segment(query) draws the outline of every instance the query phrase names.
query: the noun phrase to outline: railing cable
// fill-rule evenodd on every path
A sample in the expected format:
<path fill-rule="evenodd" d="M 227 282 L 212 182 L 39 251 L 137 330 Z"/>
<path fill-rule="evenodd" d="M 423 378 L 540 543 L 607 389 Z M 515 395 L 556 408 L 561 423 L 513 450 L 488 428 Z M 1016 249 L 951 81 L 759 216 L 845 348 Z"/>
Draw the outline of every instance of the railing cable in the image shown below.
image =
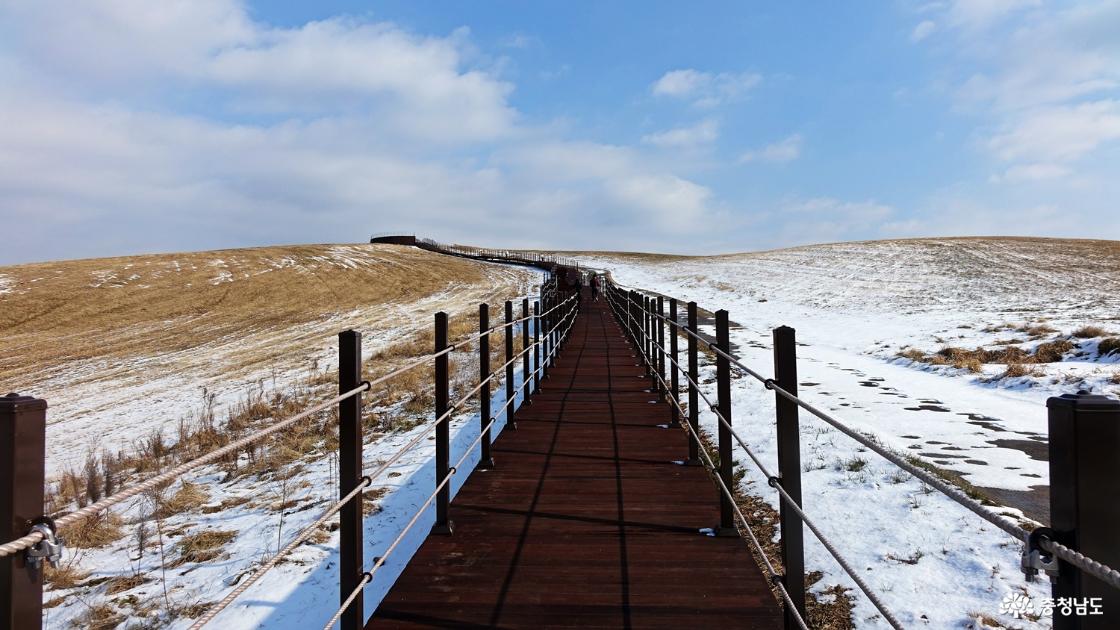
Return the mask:
<path fill-rule="evenodd" d="M 364 382 L 356 388 L 320 403 L 276 424 L 260 430 L 206 454 L 179 465 L 166 472 L 155 476 L 76 511 L 55 519 L 55 527 L 61 528 L 90 517 L 126 500 L 171 481 L 196 468 L 209 463 L 227 454 L 235 452 L 247 445 L 290 426 L 297 422 L 370 388 L 372 383 Z M 0 557 L 8 556 L 33 546 L 43 538 L 43 534 L 37 531 L 0 546 Z"/>

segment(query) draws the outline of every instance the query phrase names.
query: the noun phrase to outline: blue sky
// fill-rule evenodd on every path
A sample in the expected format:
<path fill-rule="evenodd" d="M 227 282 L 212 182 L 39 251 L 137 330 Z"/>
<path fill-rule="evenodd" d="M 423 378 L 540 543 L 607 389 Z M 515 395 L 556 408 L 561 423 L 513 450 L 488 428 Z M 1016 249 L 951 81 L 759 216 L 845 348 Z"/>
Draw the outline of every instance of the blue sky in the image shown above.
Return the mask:
<path fill-rule="evenodd" d="M 1120 239 L 1120 214 L 1113 208 L 1120 186 L 1120 0 L 1075 3 L 1010 0 L 856 3 L 288 2 L 107 0 L 83 3 L 0 1 L 0 188 L 0 220 L 20 237 L 0 248 L 0 264 L 48 259 L 285 243 L 357 241 L 370 232 L 398 230 L 482 245 L 710 253 L 771 248 L 825 241 L 944 235 L 1042 235 Z"/>

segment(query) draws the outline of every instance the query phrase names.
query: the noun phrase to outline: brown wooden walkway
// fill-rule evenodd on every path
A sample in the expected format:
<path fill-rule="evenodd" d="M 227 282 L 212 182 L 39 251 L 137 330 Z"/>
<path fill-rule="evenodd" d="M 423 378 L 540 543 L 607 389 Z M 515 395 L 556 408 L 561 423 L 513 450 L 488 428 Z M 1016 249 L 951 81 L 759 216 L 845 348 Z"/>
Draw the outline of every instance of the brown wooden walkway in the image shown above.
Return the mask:
<path fill-rule="evenodd" d="M 366 627 L 520 628 L 575 627 L 774 628 L 780 626 L 781 612 L 763 575 L 742 539 L 704 536 L 699 530 L 718 524 L 718 494 L 703 468 L 672 463 L 687 457 L 687 442 L 682 430 L 661 428 L 669 417 L 668 405 L 646 391 L 649 381 L 605 302 L 585 303 L 569 341 L 541 391 L 516 413 L 517 430 L 506 429 L 494 445 L 495 470 L 474 472 L 450 506 L 454 535 L 429 535 Z"/>

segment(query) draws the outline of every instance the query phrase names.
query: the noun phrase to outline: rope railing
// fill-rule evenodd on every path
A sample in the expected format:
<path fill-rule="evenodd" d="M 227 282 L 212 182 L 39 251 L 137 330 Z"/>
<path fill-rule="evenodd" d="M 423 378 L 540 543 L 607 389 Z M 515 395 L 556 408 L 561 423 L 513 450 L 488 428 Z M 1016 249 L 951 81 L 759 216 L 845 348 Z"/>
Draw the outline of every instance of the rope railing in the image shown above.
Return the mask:
<path fill-rule="evenodd" d="M 372 580 L 375 574 L 385 563 L 389 557 L 397 548 L 444 488 L 492 427 L 505 409 L 513 402 L 511 397 L 490 417 L 488 422 L 480 431 L 478 436 L 464 449 L 464 453 L 449 470 L 448 474 L 442 478 L 428 497 L 421 503 L 405 526 L 381 555 L 376 557 L 370 569 L 363 573 L 362 578 L 353 590 L 324 626 L 324 630 L 328 630 L 334 626 L 357 596 Z M 575 322 L 573 308 L 562 319 L 548 331 L 554 333 L 566 320 L 567 326 L 561 335 L 565 337 Z M 525 377 L 517 389 L 518 393 L 533 381 Z M 560 351 L 557 344 L 547 354 L 545 358 L 550 359 Z M 535 373 L 543 368 L 546 362 L 541 362 L 532 373 Z"/>
<path fill-rule="evenodd" d="M 292 551 L 304 542 L 345 505 L 359 495 L 372 484 L 372 477 L 367 476 L 363 478 L 362 482 L 344 497 L 329 507 L 321 516 L 308 526 L 301 530 L 297 536 L 275 554 L 270 560 L 260 567 L 221 600 L 207 609 L 205 613 L 190 626 L 190 630 L 198 630 L 214 619 L 220 613 L 261 578 L 266 573 L 273 568 Z"/>
<path fill-rule="evenodd" d="M 711 342 L 685 327 L 680 327 L 687 333 L 706 345 L 714 353 L 728 360 L 730 364 L 763 384 L 766 388 L 774 391 L 843 433 L 863 446 L 873 451 L 888 461 L 925 482 L 950 498 L 1007 533 L 1026 542 L 1028 536 L 1028 532 L 1007 518 L 989 509 L 970 497 L 961 490 L 939 479 L 930 473 L 908 462 L 887 450 L 872 440 L 852 429 L 834 417 L 777 385 L 773 380 L 762 375 L 744 364 L 740 360 Z"/>
<path fill-rule="evenodd" d="M 781 581 L 781 575 L 776 569 L 762 547 L 750 523 L 740 509 L 731 490 L 717 473 L 713 476 L 716 480 L 722 493 L 730 500 L 734 510 L 748 536 L 748 540 L 752 545 L 756 554 L 765 566 L 770 582 L 778 588 L 779 592 L 786 604 L 793 613 L 800 627 L 804 630 L 808 630 L 806 623 L 797 610 L 785 586 Z M 705 461 L 705 468 L 711 472 L 717 469 L 713 459 L 704 443 L 688 423 L 684 421 L 681 425 L 697 442 L 699 450 Z M 669 397 L 671 402 L 683 416 L 688 414 L 675 398 Z M 652 367 L 649 357 L 642 350 L 641 355 L 643 361 Z M 616 303 L 608 296 L 610 302 L 617 315 L 621 316 L 621 311 L 616 309 Z M 663 385 L 665 385 L 664 377 L 659 373 L 655 373 Z M 628 321 L 635 321 L 633 317 L 627 313 Z"/>
<path fill-rule="evenodd" d="M 674 336 L 681 331 L 712 351 L 716 356 L 727 360 L 729 365 L 754 378 L 781 397 L 830 425 L 847 436 L 928 485 L 1006 533 L 1030 545 L 1030 533 L 1010 519 L 990 509 L 957 488 L 883 447 L 873 439 L 856 431 L 835 417 L 780 386 L 774 379 L 768 378 L 749 367 L 728 351 L 672 317 L 622 298 L 623 304 L 614 298 L 615 291 L 609 289 L 606 293 L 612 308 L 621 319 L 624 315 L 646 367 L 660 382 L 662 391 L 670 390 L 654 356 L 649 356 L 655 351 L 669 363 L 672 369 L 684 375 L 692 390 L 699 394 L 720 423 L 748 455 L 778 494 L 781 502 L 796 514 L 893 627 L 900 627 L 898 620 L 858 575 L 782 484 L 781 477 L 772 474 L 684 368 L 656 338 L 650 326 L 668 324 Z M 1048 531 L 1039 531 L 1037 547 L 1111 586 L 1120 589 L 1120 572 L 1047 537 Z M 644 323 L 630 314 L 632 308 L 651 318 Z M 668 396 L 681 414 L 686 413 L 674 396 Z M 618 285 L 612 282 L 607 285 L 617 290 Z M 686 423 L 682 423 L 691 433 L 693 428 Z"/>
<path fill-rule="evenodd" d="M 769 485 L 775 488 L 784 502 L 791 507 L 837 562 L 851 578 L 890 624 L 895 628 L 902 628 L 901 624 L 881 600 L 851 566 L 849 562 L 839 553 L 835 546 L 804 512 L 780 483 L 780 477 L 773 475 L 756 454 L 704 393 L 700 387 L 662 345 L 653 340 L 652 345 L 665 354 L 665 358 L 674 368 L 683 373 L 685 379 L 697 389 L 697 393 L 708 403 L 710 410 L 721 424 L 726 428 L 767 480 Z M 643 358 L 653 371 L 655 375 L 664 387 L 669 388 L 663 376 L 652 363 L 652 359 L 643 352 Z M 683 415 L 684 411 L 673 397 L 668 397 Z M 627 312 L 627 317 L 633 322 L 632 318 Z M 690 432 L 691 427 L 683 423 Z"/>
<path fill-rule="evenodd" d="M 384 375 L 363 383 L 361 387 L 321 403 L 280 423 L 260 430 L 209 453 L 184 463 L 171 470 L 139 484 L 116 493 L 77 511 L 54 520 L 56 528 L 64 527 L 99 513 L 119 503 L 176 478 L 187 472 L 255 442 L 350 397 L 428 363 L 434 359 L 452 352 L 456 347 L 535 317 L 531 315 L 491 327 L 485 331 L 460 340 L 439 351 L 424 355 Z M 44 539 L 44 533 L 34 531 L 22 537 L 0 545 L 0 558 L 28 549 Z M 548 314 L 575 300 L 575 295 L 547 310 Z M 527 346 L 514 357 L 519 358 L 534 347 Z M 450 414 L 463 401 L 459 401 L 448 410 Z M 435 424 L 443 420 L 442 416 Z"/>
<path fill-rule="evenodd" d="M 290 426 L 316 413 L 369 389 L 373 385 L 368 381 L 349 391 L 313 406 L 289 418 L 237 440 L 215 450 L 177 466 L 168 471 L 150 478 L 145 481 L 113 494 L 76 511 L 54 519 L 55 528 L 62 528 L 99 513 L 128 499 L 176 479 L 187 472 L 211 462 Z M 44 534 L 37 530 L 22 537 L 0 546 L 0 558 L 28 549 L 44 539 Z"/>
<path fill-rule="evenodd" d="M 492 371 L 474 387 L 448 406 L 447 410 L 423 431 L 415 436 L 388 459 L 380 464 L 374 472 L 364 478 L 361 486 L 336 503 L 313 524 L 303 530 L 293 541 L 253 574 L 250 581 L 240 586 L 216 604 L 215 608 L 192 626 L 192 630 L 202 627 L 243 593 L 265 573 L 276 565 L 284 555 L 288 553 L 313 533 L 314 529 L 338 512 L 343 506 L 408 452 L 432 433 L 442 423 L 448 420 L 487 383 L 499 376 L 506 366 L 519 360 L 542 341 L 538 341 L 526 346 L 508 361 Z M 415 523 L 419 516 L 431 503 L 465 459 L 483 438 L 512 400 L 507 400 L 503 406 L 494 414 L 444 480 L 439 483 L 436 488 L 391 547 L 390 552 Z M 327 624 L 328 628 L 334 624 L 360 591 L 372 578 L 372 574 L 381 564 L 376 564 L 373 571 L 366 573 L 356 589 Z M 546 333 L 555 332 L 563 322 L 569 320 L 575 308 L 571 306 L 563 318 Z M 453 349 L 454 345 L 422 358 L 426 362 L 443 355 Z M 546 314 L 568 304 L 573 300 L 575 296 L 545 311 Z M 532 381 L 524 379 L 517 390 L 518 394 Z M 555 347 L 545 356 L 548 360 L 557 353 L 559 347 Z M 482 336 L 502 327 L 493 327 L 477 335 Z M 536 367 L 534 374 L 543 368 L 543 363 Z M 517 323 L 536 316 L 507 323 Z M 411 365 L 401 369 L 407 370 L 416 365 Z"/>
<path fill-rule="evenodd" d="M 354 519 L 347 514 L 348 507 L 385 472 L 435 431 L 446 426 L 468 401 L 488 385 L 501 379 L 503 370 L 509 378 L 511 364 L 523 359 L 525 368 L 521 384 L 496 413 L 489 415 L 488 421 L 457 462 L 445 476 L 421 509 L 427 508 L 438 495 L 440 510 L 445 510 L 447 499 L 440 494 L 463 461 L 471 455 L 503 413 L 508 415 L 517 395 L 527 395 L 531 383 L 540 384 L 539 376 L 553 360 L 574 324 L 579 302 L 579 292 L 562 291 L 554 275 L 540 287 L 540 298 L 531 314 L 524 310 L 522 316 L 492 325 L 443 345 L 439 350 L 416 357 L 383 374 L 362 381 L 360 335 L 350 332 L 340 335 L 340 382 L 357 384 L 347 391 L 314 404 L 293 415 L 251 432 L 207 453 L 198 456 L 53 520 L 45 516 L 25 535 L 0 544 L 0 559 L 26 550 L 34 559 L 47 558 L 54 563 L 62 547 L 55 537 L 58 530 L 110 509 L 156 488 L 162 488 L 198 468 L 218 461 L 335 405 L 340 406 L 340 440 L 357 439 L 359 458 L 357 467 L 360 472 L 361 410 L 360 394 L 419 367 L 436 361 L 436 373 L 444 394 L 437 389 L 437 405 L 445 405 L 438 417 L 367 475 L 342 497 L 332 503 L 313 521 L 301 530 L 282 548 L 252 571 L 244 581 L 205 611 L 190 627 L 195 630 L 209 623 L 306 541 L 331 518 L 343 512 L 343 531 Z M 454 351 L 499 333 L 506 334 L 508 359 L 450 404 L 438 402 L 449 390 L 446 357 Z M 564 269 L 564 263 L 555 257 L 486 252 L 490 257 L 544 267 L 551 272 Z M 368 572 L 331 621 L 335 622 L 372 576 Z M 512 354 L 509 335 L 523 325 L 522 349 Z M 441 313 L 436 316 L 437 338 L 446 340 L 446 315 Z M 428 242 L 429 248 L 475 255 L 479 253 Z M 343 438 L 342 420 L 358 426 L 356 433 L 347 428 L 349 438 Z M 343 356 L 356 357 L 356 361 L 343 372 Z M 448 435 L 444 432 L 441 438 L 437 432 L 437 444 L 445 444 Z M 528 339 L 530 321 L 535 327 L 532 342 Z M 529 358 L 535 352 L 534 369 L 529 373 Z M 553 323 L 541 336 L 541 322 Z M 351 407 L 346 402 L 356 397 L 360 401 Z M 419 512 L 410 523 L 410 529 L 419 517 Z"/>

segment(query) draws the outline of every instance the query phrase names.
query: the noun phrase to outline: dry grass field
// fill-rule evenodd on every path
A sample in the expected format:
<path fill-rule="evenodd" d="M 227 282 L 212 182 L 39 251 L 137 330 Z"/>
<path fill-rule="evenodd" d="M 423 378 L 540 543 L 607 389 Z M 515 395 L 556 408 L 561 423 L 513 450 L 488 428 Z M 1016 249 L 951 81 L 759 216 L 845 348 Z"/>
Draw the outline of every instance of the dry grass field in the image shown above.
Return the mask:
<path fill-rule="evenodd" d="M 454 330 L 476 316 L 477 302 L 492 302 L 523 293 L 537 280 L 532 271 L 481 264 L 398 245 L 362 245 L 291 246 L 54 262 L 0 267 L 0 389 L 44 397 L 49 403 L 48 467 L 54 471 L 76 463 L 97 441 L 132 440 L 154 426 L 167 426 L 214 395 L 219 407 L 236 402 L 249 386 L 277 388 L 294 378 L 328 368 L 334 356 L 337 332 L 350 328 L 363 331 L 366 357 L 409 338 L 429 340 L 432 316 L 439 309 L 450 313 Z"/>

